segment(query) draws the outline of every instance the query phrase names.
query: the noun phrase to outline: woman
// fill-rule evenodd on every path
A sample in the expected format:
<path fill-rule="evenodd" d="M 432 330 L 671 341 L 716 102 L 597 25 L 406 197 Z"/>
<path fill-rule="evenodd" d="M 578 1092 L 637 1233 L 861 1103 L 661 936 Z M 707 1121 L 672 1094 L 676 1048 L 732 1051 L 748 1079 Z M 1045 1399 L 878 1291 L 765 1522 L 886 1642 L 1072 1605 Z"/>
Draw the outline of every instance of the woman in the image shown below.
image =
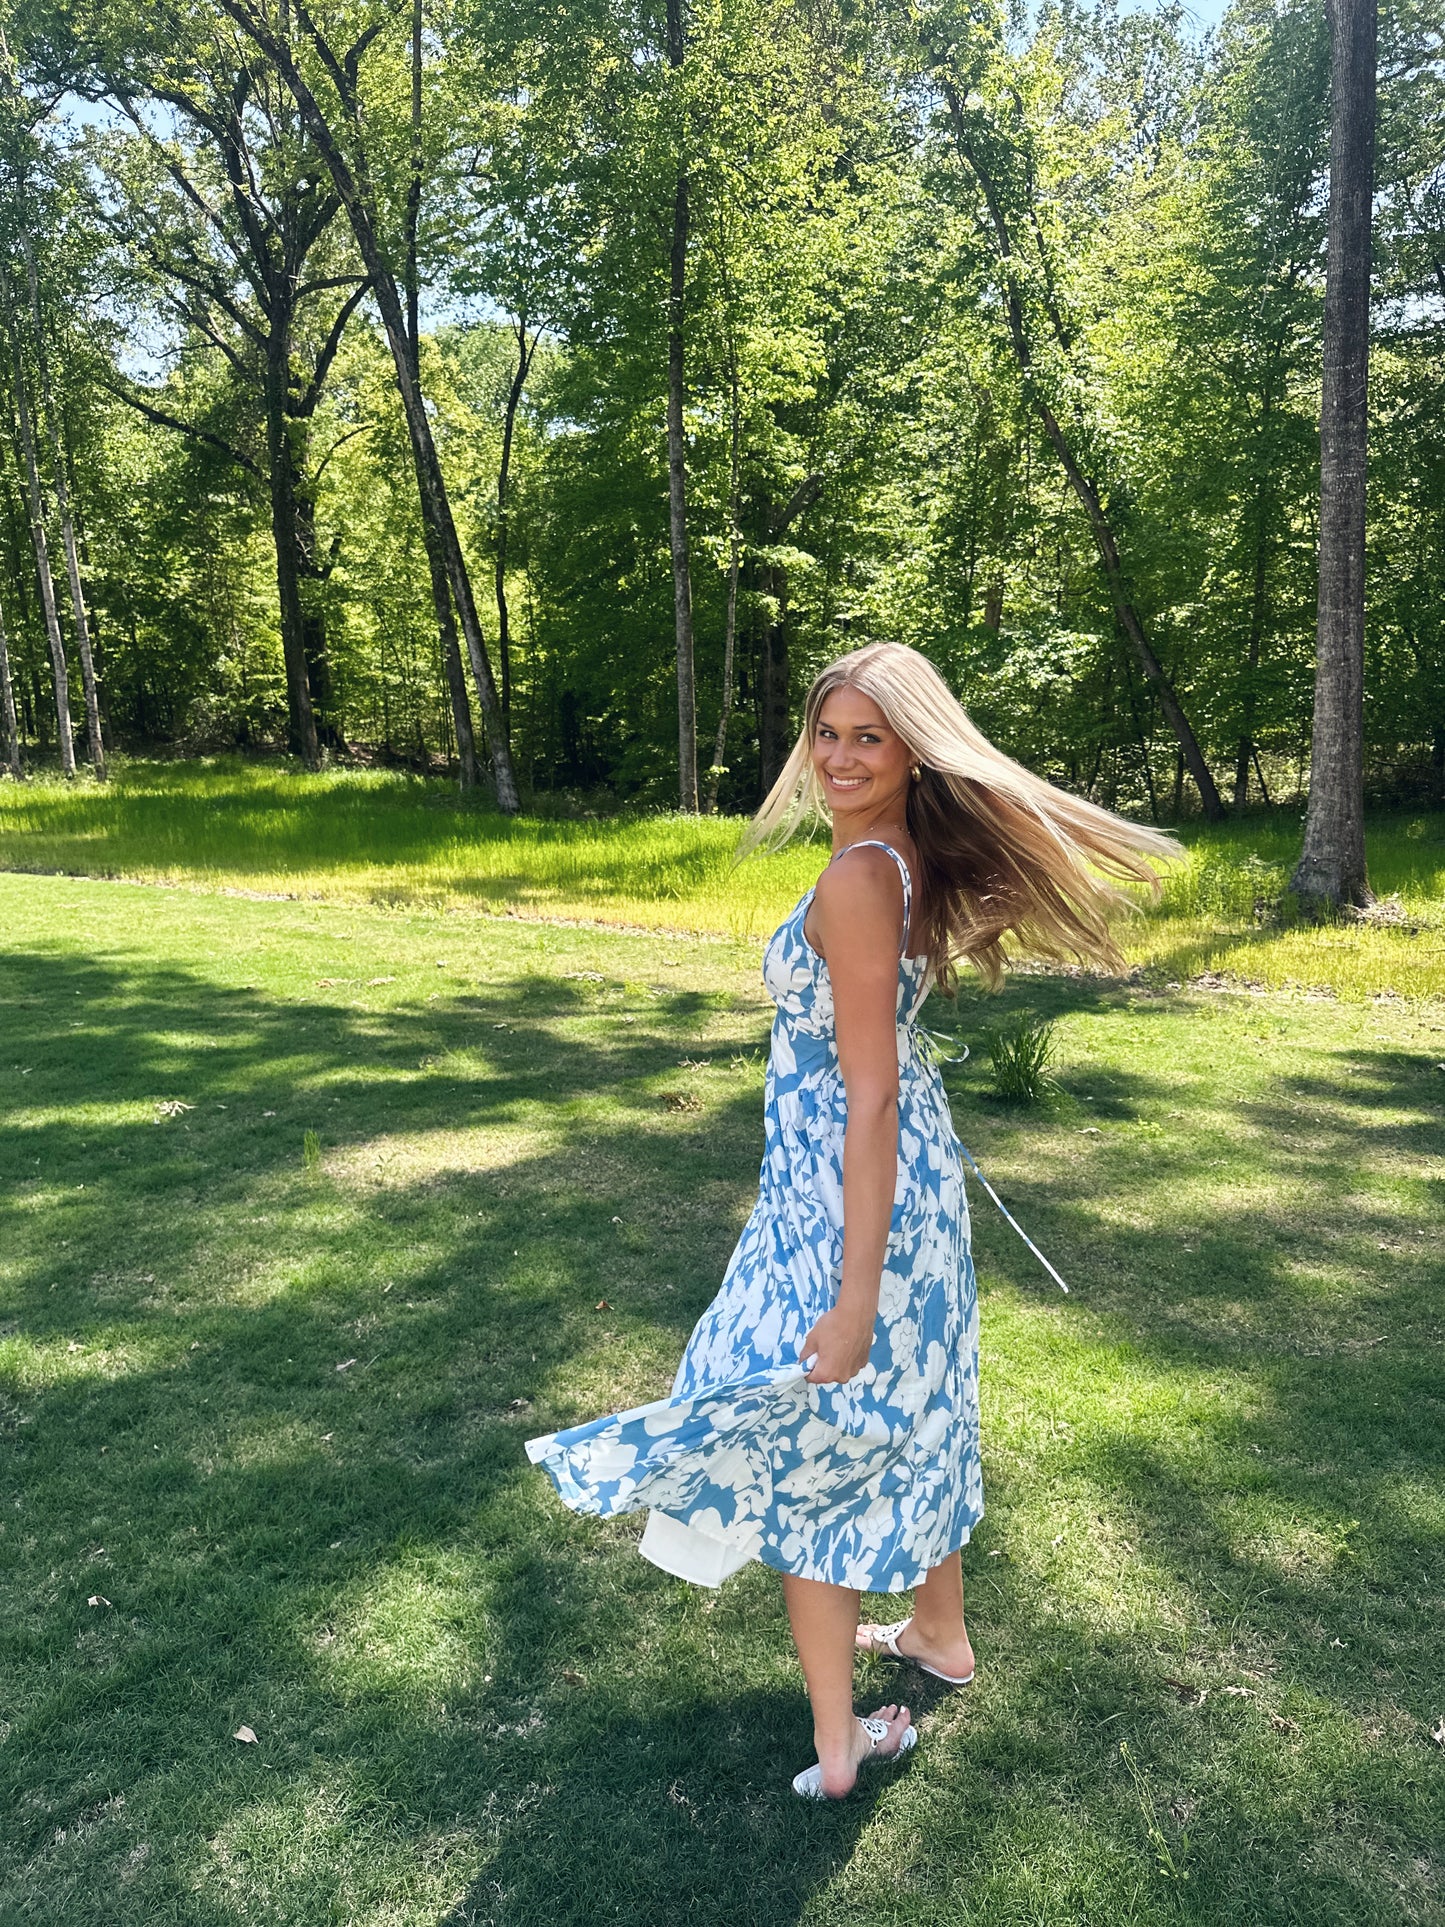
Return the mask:
<path fill-rule="evenodd" d="M 767 946 L 762 974 L 777 1007 L 767 1079 L 766 1144 L 759 1196 L 716 1299 L 694 1329 L 668 1399 L 528 1443 L 569 1507 L 606 1516 L 651 1507 L 640 1550 L 668 1572 L 711 1587 L 752 1558 L 778 1569 L 813 1712 L 817 1762 L 793 1780 L 799 1794 L 828 1799 L 848 1793 L 864 1761 L 899 1757 L 917 1742 L 907 1706 L 888 1704 L 863 1721 L 852 1713 L 854 1652 L 887 1651 L 958 1687 L 972 1680 L 975 1660 L 964 1621 L 960 1551 L 982 1513 L 977 1390 L 977 1310 L 960 1155 L 936 1066 L 919 1050 L 916 1018 L 931 985 L 951 988 L 956 960 L 967 959 L 992 988 L 1002 977 L 1005 940 L 1036 957 L 1118 967 L 1107 916 L 1121 898 L 1106 876 L 1155 883 L 1148 858 L 1169 856 L 1173 844 L 1038 780 L 981 736 L 926 658 L 899 644 L 874 644 L 834 661 L 808 692 L 803 733 L 750 831 L 746 847 L 785 840 L 813 806 L 832 817 L 832 860 Z M 894 1625 L 858 1627 L 859 1591 L 914 1591 L 912 1616 Z"/>

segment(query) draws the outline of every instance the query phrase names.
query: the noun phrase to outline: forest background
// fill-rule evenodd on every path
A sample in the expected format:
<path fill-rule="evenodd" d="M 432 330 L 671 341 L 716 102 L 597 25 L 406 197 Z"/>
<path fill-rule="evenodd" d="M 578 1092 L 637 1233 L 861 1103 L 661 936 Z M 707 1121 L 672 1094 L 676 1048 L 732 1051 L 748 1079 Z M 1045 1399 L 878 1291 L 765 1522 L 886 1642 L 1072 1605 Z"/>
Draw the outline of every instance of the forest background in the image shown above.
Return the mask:
<path fill-rule="evenodd" d="M 1310 0 L 1238 0 L 1207 33 L 1184 7 L 798 4 L 798 0 L 584 1 L 560 10 L 512 0 L 266 6 L 254 0 L 9 7 L 0 174 L 0 408 L 10 457 L 0 489 L 0 585 L 21 741 L 31 759 L 57 756 L 56 668 L 92 736 L 135 749 L 287 745 L 312 764 L 343 750 L 459 771 L 526 799 L 751 809 L 782 759 L 807 679 L 839 647 L 887 636 L 925 649 L 1003 747 L 1109 805 L 1172 818 L 1206 805 L 1171 703 L 1225 804 L 1296 797 L 1308 781 L 1317 574 L 1320 344 L 1328 183 L 1329 29 Z M 1438 801 L 1445 787 L 1445 70 L 1437 9 L 1396 0 L 1380 16 L 1364 760 L 1372 798 Z M 1081 476 L 1120 558 L 1111 581 Z M 70 569 L 36 567 L 36 524 Z"/>

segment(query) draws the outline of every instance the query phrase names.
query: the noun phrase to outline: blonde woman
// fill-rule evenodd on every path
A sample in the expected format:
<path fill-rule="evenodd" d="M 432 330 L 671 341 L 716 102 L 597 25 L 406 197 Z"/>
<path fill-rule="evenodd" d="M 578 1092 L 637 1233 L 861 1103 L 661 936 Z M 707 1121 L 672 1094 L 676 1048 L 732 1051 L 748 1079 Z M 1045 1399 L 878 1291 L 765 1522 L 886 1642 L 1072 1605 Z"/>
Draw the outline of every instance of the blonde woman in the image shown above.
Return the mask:
<path fill-rule="evenodd" d="M 1050 786 L 989 744 L 924 657 L 902 645 L 875 644 L 837 659 L 812 685 L 797 746 L 749 832 L 747 847 L 784 840 L 814 807 L 832 819 L 832 860 L 768 944 L 762 974 L 777 1008 L 766 1085 L 766 1144 L 759 1195 L 716 1298 L 692 1333 L 669 1399 L 528 1442 L 570 1508 L 605 1516 L 651 1508 L 640 1550 L 668 1572 L 709 1587 L 754 1558 L 778 1570 L 812 1708 L 817 1761 L 793 1780 L 800 1795 L 835 1799 L 851 1791 L 862 1764 L 898 1758 L 917 1742 L 907 1705 L 885 1704 L 861 1720 L 852 1708 L 855 1652 L 887 1652 L 956 1687 L 971 1682 L 975 1661 L 964 1618 L 960 1552 L 982 1514 L 977 1385 L 977 1308 L 960 1153 L 936 1066 L 918 1047 L 916 1018 L 931 985 L 949 987 L 960 960 L 997 985 L 1005 949 L 1115 969 L 1120 961 L 1108 924 L 1120 895 L 1107 878 L 1155 881 L 1149 859 L 1169 856 L 1172 843 Z M 912 1616 L 891 1625 L 859 1627 L 859 1593 L 913 1591 Z"/>

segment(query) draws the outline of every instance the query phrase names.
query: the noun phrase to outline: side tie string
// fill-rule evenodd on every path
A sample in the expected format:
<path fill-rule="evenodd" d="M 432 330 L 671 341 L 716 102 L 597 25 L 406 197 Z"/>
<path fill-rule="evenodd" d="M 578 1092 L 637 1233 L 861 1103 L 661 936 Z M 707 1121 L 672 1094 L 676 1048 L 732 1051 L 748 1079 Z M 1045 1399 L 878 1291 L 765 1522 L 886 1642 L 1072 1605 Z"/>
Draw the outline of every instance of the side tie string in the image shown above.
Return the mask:
<path fill-rule="evenodd" d="M 1065 1294 L 1069 1294 L 1069 1287 L 1056 1269 L 1010 1212 L 984 1174 L 974 1158 L 954 1132 L 960 1151 L 975 1176 L 1005 1220 Z M 920 1055 L 936 1069 L 944 1062 L 961 1063 L 969 1056 L 967 1044 L 955 1049 L 956 1040 L 942 1033 L 915 1024 L 913 1031 Z"/>

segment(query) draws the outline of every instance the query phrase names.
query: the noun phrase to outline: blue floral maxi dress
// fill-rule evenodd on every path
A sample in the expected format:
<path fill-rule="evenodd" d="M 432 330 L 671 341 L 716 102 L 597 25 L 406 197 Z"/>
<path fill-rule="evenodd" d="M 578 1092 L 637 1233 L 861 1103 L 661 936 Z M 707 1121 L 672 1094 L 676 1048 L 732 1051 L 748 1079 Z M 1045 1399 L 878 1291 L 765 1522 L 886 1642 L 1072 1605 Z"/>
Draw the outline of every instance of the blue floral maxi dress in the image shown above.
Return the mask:
<path fill-rule="evenodd" d="M 527 1442 L 528 1457 L 547 1471 L 569 1508 L 606 1517 L 651 1507 L 641 1551 L 666 1570 L 711 1586 L 753 1558 L 785 1572 L 868 1591 L 906 1590 L 967 1539 L 982 1514 L 977 1383 L 977 1302 L 959 1149 L 937 1067 L 920 1046 L 915 1022 L 929 986 L 927 961 L 900 955 L 897 1006 L 899 1077 L 898 1175 L 870 1359 L 860 1374 L 842 1385 L 808 1384 L 798 1358 L 803 1339 L 835 1299 L 841 1277 L 846 1098 L 836 1050 L 832 990 L 826 964 L 803 936 L 811 889 L 767 945 L 763 981 L 777 1006 L 766 1083 L 766 1143 L 759 1194 L 717 1295 L 692 1332 L 669 1398 Z M 905 952 L 913 891 L 907 864 L 891 846 L 882 843 L 903 875 Z"/>

